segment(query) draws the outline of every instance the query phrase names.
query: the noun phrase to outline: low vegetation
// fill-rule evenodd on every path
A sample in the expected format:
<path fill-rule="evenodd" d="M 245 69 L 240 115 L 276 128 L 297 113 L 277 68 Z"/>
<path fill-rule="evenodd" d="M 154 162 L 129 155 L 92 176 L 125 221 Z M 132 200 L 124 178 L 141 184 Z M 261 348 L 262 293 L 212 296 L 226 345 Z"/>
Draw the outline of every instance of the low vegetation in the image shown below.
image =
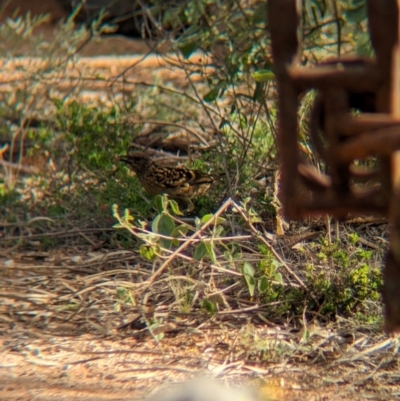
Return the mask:
<path fill-rule="evenodd" d="M 324 218 L 292 223 L 277 237 L 277 225 L 283 225 L 277 193 L 276 117 L 275 92 L 268 53 L 268 36 L 264 28 L 264 2 L 254 2 L 254 8 L 241 9 L 238 2 L 228 2 L 214 13 L 214 5 L 191 1 L 183 22 L 191 26 L 170 44 L 171 52 L 162 56 L 168 67 L 175 53 L 175 68 L 181 75 L 173 84 L 162 78 L 161 69 L 156 68 L 143 79 L 135 79 L 133 71 L 108 76 L 104 69 L 90 70 L 80 66 L 76 52 L 92 37 L 109 28 L 96 21 L 90 31 L 73 29 L 73 17 L 59 28 L 60 35 L 48 44 L 31 33 L 45 18 L 14 18 L 1 26 L 2 56 L 7 67 L 0 83 L 1 150 L 0 207 L 2 211 L 0 245 L 4 265 L 0 272 L 0 283 L 12 296 L 19 290 L 28 295 L 14 319 L 25 322 L 30 314 L 34 293 L 38 327 L 46 328 L 43 318 L 50 315 L 53 322 L 70 321 L 84 331 L 103 331 L 105 326 L 136 332 L 129 324 L 129 312 L 138 310 L 145 321 L 144 327 L 158 343 L 169 334 L 163 328 L 168 319 L 157 316 L 157 310 L 168 310 L 174 321 L 190 316 L 226 324 L 224 317 L 231 316 L 233 325 L 244 325 L 239 343 L 246 350 L 248 360 L 281 362 L 300 352 L 307 359 L 317 358 L 313 334 L 345 326 L 351 331 L 380 330 L 382 319 L 380 295 L 382 258 L 386 247 L 386 222 L 369 219 L 341 222 L 336 228 Z M 126 153 L 131 145 L 152 151 L 156 156 L 180 154 L 186 164 L 219 177 L 207 195 L 195 200 L 195 212 L 185 216 L 177 203 L 164 196 L 150 197 L 142 190 L 135 176 L 115 158 Z M 365 2 L 310 2 L 304 10 L 305 59 L 312 62 L 332 54 L 356 51 L 366 54 L 370 51 L 364 15 Z M 261 324 L 296 330 L 301 345 L 295 352 L 292 342 L 280 339 L 277 347 L 253 329 Z M 164 139 L 186 139 L 185 149 L 173 152 L 152 145 L 154 132 Z M 42 56 L 43 64 L 29 61 L 17 63 L 18 48 L 27 48 L 25 56 Z M 190 55 L 206 52 L 214 64 L 205 63 L 193 64 Z M 25 268 L 21 263 L 27 255 L 44 262 Z M 331 348 L 321 347 L 320 359 L 331 358 Z M 303 122 L 307 120 L 308 99 L 299 112 Z M 330 33 L 341 34 L 327 44 Z M 301 135 L 307 145 L 306 123 Z M 102 321 L 97 328 L 87 322 Z M 360 34 L 355 38 L 353 28 Z"/>

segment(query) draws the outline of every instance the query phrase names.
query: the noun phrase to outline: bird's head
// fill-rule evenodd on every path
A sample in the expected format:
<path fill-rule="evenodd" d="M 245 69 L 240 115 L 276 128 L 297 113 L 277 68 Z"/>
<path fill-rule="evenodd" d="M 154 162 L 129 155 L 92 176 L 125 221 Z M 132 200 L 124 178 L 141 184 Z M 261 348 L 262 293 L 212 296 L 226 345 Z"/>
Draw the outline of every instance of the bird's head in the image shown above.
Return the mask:
<path fill-rule="evenodd" d="M 139 172 L 144 171 L 152 164 L 152 162 L 150 158 L 146 153 L 140 152 L 132 152 L 128 154 L 129 155 L 119 157 L 118 156 L 117 161 L 127 163 L 135 172 Z"/>

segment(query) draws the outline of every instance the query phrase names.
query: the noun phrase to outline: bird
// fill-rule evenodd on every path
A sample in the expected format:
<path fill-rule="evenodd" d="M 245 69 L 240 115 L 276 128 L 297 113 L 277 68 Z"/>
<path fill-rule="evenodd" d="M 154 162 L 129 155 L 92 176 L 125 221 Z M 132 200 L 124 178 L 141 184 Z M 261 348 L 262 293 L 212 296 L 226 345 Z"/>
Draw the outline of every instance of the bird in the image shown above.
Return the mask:
<path fill-rule="evenodd" d="M 124 156 L 119 157 L 118 160 L 127 164 L 136 174 L 142 187 L 151 195 L 167 194 L 172 199 L 177 200 L 181 200 L 187 203 L 187 212 L 193 211 L 194 207 L 192 199 L 202 195 L 207 192 L 215 180 L 212 175 L 196 170 L 190 169 L 184 166 L 162 166 L 158 164 L 145 153 L 136 151 Z"/>

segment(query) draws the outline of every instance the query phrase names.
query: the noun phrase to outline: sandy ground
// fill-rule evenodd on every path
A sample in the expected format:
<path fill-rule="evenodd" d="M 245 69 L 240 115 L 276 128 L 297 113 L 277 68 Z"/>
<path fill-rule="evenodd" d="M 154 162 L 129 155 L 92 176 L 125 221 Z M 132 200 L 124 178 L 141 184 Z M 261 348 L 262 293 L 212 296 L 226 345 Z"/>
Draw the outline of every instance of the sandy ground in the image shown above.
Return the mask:
<path fill-rule="evenodd" d="M 209 340 L 205 342 L 203 336 L 185 331 L 171 338 L 164 338 L 158 345 L 149 335 L 139 341 L 132 336 L 84 334 L 80 335 L 55 336 L 38 330 L 29 330 L 26 325 L 2 334 L 0 341 L 2 360 L 0 364 L 0 400 L 36 400 L 46 401 L 67 400 L 93 401 L 98 400 L 128 400 L 141 399 L 157 394 L 161 394 L 175 383 L 206 375 L 234 387 L 240 385 L 247 388 L 256 387 L 262 400 L 335 400 L 338 391 L 337 384 L 323 384 L 323 390 L 318 390 L 318 385 L 320 372 L 318 367 L 289 368 L 286 372 L 274 372 L 275 368 L 247 365 L 241 362 L 227 363 L 230 354 L 219 349 L 224 345 L 229 350 L 229 341 L 221 342 L 224 331 L 215 327 L 206 331 Z M 351 385 L 347 388 L 342 385 L 340 389 L 340 400 L 361 400 L 353 390 Z"/>

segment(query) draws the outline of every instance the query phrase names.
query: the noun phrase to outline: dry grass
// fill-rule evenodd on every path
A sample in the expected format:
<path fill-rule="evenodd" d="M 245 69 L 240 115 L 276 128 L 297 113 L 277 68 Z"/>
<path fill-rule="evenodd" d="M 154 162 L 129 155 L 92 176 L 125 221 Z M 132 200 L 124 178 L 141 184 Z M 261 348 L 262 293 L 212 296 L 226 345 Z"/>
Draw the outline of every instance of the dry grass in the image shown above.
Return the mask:
<path fill-rule="evenodd" d="M 185 380 L 197 374 L 207 374 L 224 381 L 264 387 L 264 395 L 273 399 L 311 399 L 388 400 L 398 398 L 398 339 L 385 337 L 375 325 L 362 327 L 349 320 L 339 319 L 336 323 L 310 324 L 306 329 L 290 322 L 278 324 L 267 321 L 262 313 L 268 305 L 248 306 L 248 297 L 225 293 L 226 304 L 240 304 L 230 308 L 223 308 L 213 316 L 198 310 L 185 313 L 180 310 L 171 280 L 190 280 L 187 276 L 166 272 L 153 282 L 146 305 L 126 301 L 151 275 L 151 270 L 133 251 L 96 251 L 70 249 L 50 252 L 25 252 L 7 260 L 2 258 L 1 301 L 2 395 L 8 399 L 30 399 L 34 396 L 44 399 L 111 399 L 136 398 L 155 391 L 165 383 Z M 205 268 L 189 278 L 194 286 L 211 291 L 210 270 Z M 219 282 L 224 274 L 213 271 L 213 282 Z M 121 287 L 125 289 L 125 300 L 115 296 Z"/>
<path fill-rule="evenodd" d="M 10 399 L 30 399 L 35 396 L 41 399 L 114 399 L 138 398 L 161 390 L 168 383 L 186 380 L 198 374 L 206 374 L 233 385 L 241 384 L 260 388 L 262 399 L 366 400 L 389 400 L 398 397 L 398 338 L 387 338 L 376 325 L 360 325 L 350 319 L 337 319 L 336 323 L 315 321 L 301 327 L 302 317 L 273 323 L 264 317 L 272 305 L 252 303 L 242 285 L 225 286 L 228 275 L 241 276 L 236 272 L 206 264 L 197 266 L 183 253 L 176 253 L 165 270 L 155 270 L 152 264 L 140 259 L 136 251 L 101 249 L 93 251 L 93 246 L 79 245 L 45 252 L 29 251 L 11 253 L 9 258 L 2 258 L 1 294 L 2 369 L 3 395 Z M 195 307 L 185 309 L 180 291 L 189 289 L 200 297 L 205 294 L 218 300 L 220 308 L 213 316 Z M 64 244 L 72 243 L 68 236 L 81 234 L 90 242 L 92 233 L 77 231 L 64 234 Z M 250 252 L 246 257 L 250 260 L 258 256 Z M 298 284 L 293 277 L 286 283 Z M 293 263 L 285 257 L 285 263 Z"/>

